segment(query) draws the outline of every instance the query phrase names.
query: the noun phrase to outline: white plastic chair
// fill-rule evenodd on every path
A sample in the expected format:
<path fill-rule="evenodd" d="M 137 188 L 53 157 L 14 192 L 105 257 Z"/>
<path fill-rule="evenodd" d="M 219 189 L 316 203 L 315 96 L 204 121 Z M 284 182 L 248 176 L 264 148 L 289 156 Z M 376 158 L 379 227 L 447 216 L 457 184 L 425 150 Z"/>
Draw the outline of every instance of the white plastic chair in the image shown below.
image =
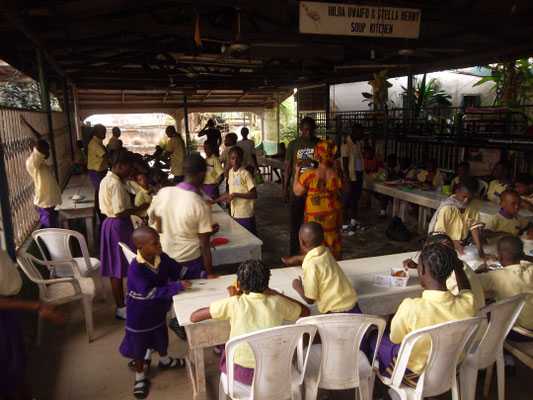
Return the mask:
<path fill-rule="evenodd" d="M 480 326 L 484 322 L 484 318 L 474 317 L 439 324 L 414 331 L 405 336 L 398 353 L 396 365 L 390 378 L 378 376 L 382 382 L 390 387 L 389 392 L 392 400 L 400 399 L 404 400 L 413 399 L 421 400 L 425 397 L 435 396 L 451 390 L 453 400 L 459 400 L 459 396 L 457 384 L 457 364 L 463 349 L 467 355 L 472 346 L 474 337 Z M 425 369 L 419 377 L 417 385 L 415 389 L 405 386 L 402 382 L 412 350 L 417 341 L 426 336 L 431 336 L 431 349 Z"/>
<path fill-rule="evenodd" d="M 129 264 L 135 259 L 137 255 L 129 248 L 129 246 L 122 242 L 120 242 L 118 243 L 121 248 L 124 255 L 127 260 L 128 264 Z"/>
<path fill-rule="evenodd" d="M 474 345 L 472 352 L 468 354 L 462 365 L 460 375 L 460 386 L 462 399 L 467 400 L 474 400 L 475 398 L 477 377 L 479 369 L 491 368 L 490 374 L 488 370 L 485 379 L 485 387 L 490 384 L 492 369 L 493 364 L 496 362 L 497 367 L 498 389 L 498 399 L 503 400 L 505 396 L 505 365 L 503 351 L 503 342 L 516 321 L 525 303 L 525 297 L 523 294 L 494 303 L 485 307 L 478 312 L 477 316 L 485 318 L 490 312 L 490 319 L 486 330 L 480 342 Z"/>
<path fill-rule="evenodd" d="M 53 261 L 65 260 L 69 261 L 71 260 L 75 261 L 79 269 L 81 276 L 86 277 L 93 271 L 100 269 L 100 261 L 96 258 L 90 257 L 88 248 L 84 236 L 79 232 L 71 230 L 56 228 L 42 229 L 32 232 L 32 236 L 36 243 L 40 251 L 42 258 L 46 260 L 49 257 Z M 64 277 L 73 276 L 73 271 L 68 263 L 57 263 L 51 272 L 51 277 Z M 78 242 L 81 249 L 82 257 L 73 257 L 70 246 L 70 237 L 74 237 Z M 100 280 L 102 288 L 102 298 L 106 301 L 106 290 L 105 281 L 100 275 Z M 48 257 L 42 246 L 43 242 L 48 252 Z"/>
<path fill-rule="evenodd" d="M 489 187 L 489 184 L 483 180 L 477 178 L 479 186 L 478 190 L 476 194 L 484 196 L 487 192 Z"/>
<path fill-rule="evenodd" d="M 527 342 L 517 342 L 506 340 L 504 344 L 504 348 L 517 358 L 532 370 L 533 370 L 533 341 Z M 533 339 L 533 332 L 523 328 L 519 327 L 514 327 L 512 330 L 532 339 Z"/>
<path fill-rule="evenodd" d="M 45 261 L 39 260 L 29 254 L 22 252 L 17 257 L 17 261 L 24 272 L 32 282 L 36 283 L 39 289 L 39 297 L 41 302 L 49 302 L 55 304 L 63 304 L 77 300 L 81 300 L 86 322 L 88 341 L 91 342 L 93 338 L 93 327 L 92 300 L 95 294 L 95 284 L 91 277 L 82 277 L 77 264 L 74 260 L 67 261 L 63 260 L 57 261 Z M 68 263 L 73 272 L 73 277 L 68 277 L 45 279 L 44 280 L 36 265 L 41 265 L 45 266 L 52 272 L 55 266 Z M 40 347 L 42 341 L 43 327 L 43 317 L 39 315 L 38 322 L 37 343 L 37 347 Z"/>
<path fill-rule="evenodd" d="M 304 377 L 309 351 L 302 362 L 300 372 L 296 369 L 292 362 L 296 347 L 305 334 L 309 334 L 309 345 L 312 341 L 318 329 L 314 325 L 292 325 L 267 329 L 234 338 L 226 343 L 226 360 L 227 374 L 221 373 L 219 389 L 219 400 L 230 398 L 235 399 L 270 400 L 301 399 L 301 387 Z M 254 377 L 251 387 L 234 380 L 234 353 L 238 346 L 246 343 L 251 347 L 255 360 Z"/>
<path fill-rule="evenodd" d="M 308 324 L 316 326 L 321 339 L 321 344 L 313 344 L 310 351 L 308 364 L 304 380 L 306 400 L 317 399 L 318 388 L 334 390 L 340 390 L 354 388 L 359 388 L 360 400 L 371 400 L 375 375 L 372 366 L 375 360 L 376 352 L 371 363 L 360 349 L 361 343 L 368 329 L 372 326 L 378 327 L 378 337 L 376 351 L 379 345 L 387 321 L 383 318 L 370 315 L 358 314 L 331 314 L 300 318 L 295 324 Z"/>

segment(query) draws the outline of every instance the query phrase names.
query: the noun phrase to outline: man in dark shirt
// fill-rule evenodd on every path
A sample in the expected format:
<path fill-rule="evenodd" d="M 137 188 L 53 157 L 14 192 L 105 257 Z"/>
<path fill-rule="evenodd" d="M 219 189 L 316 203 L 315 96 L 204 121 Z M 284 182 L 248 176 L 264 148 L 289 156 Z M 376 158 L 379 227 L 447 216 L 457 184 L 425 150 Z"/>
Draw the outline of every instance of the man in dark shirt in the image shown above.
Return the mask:
<path fill-rule="evenodd" d="M 290 255 L 296 255 L 300 254 L 300 249 L 298 235 L 299 230 L 303 221 L 306 196 L 296 196 L 293 191 L 293 183 L 295 168 L 294 168 L 299 161 L 303 164 L 302 172 L 311 167 L 311 162 L 313 159 L 315 145 L 321 140 L 314 135 L 316 127 L 315 121 L 311 117 L 307 117 L 301 120 L 300 126 L 301 136 L 290 142 L 287 148 L 285 159 L 285 172 L 283 186 L 283 197 L 284 201 L 289 203 L 290 233 Z"/>
<path fill-rule="evenodd" d="M 203 137 L 201 136 L 207 135 L 206 141 L 212 144 L 214 152 L 217 158 L 220 156 L 219 152 L 219 148 L 222 143 L 222 136 L 220 131 L 217 128 L 216 130 L 214 121 L 211 118 L 207 123 L 205 127 L 198 133 L 198 137 Z"/>

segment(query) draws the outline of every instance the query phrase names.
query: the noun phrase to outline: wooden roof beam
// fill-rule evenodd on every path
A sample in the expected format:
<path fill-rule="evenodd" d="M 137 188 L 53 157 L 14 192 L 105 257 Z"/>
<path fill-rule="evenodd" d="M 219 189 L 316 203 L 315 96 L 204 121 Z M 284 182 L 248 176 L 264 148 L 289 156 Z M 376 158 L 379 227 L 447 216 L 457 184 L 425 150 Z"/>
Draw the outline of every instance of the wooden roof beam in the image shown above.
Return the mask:
<path fill-rule="evenodd" d="M 200 103 L 202 103 L 210 97 L 213 92 L 213 90 L 209 90 L 206 94 L 200 101 Z"/>
<path fill-rule="evenodd" d="M 249 94 L 249 92 L 247 92 L 245 93 L 236 100 L 235 104 L 237 104 L 246 98 Z"/>

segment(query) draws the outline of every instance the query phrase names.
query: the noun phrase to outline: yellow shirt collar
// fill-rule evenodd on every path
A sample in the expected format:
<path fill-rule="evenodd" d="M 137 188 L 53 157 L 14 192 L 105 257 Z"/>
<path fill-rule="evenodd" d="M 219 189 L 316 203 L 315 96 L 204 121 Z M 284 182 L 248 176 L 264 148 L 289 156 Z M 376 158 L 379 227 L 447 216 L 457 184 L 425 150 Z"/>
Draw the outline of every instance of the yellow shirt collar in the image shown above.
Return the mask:
<path fill-rule="evenodd" d="M 250 298 L 256 298 L 258 299 L 265 298 L 265 294 L 261 293 L 253 292 L 249 292 L 248 294 L 244 294 L 244 296 L 246 296 Z"/>
<path fill-rule="evenodd" d="M 138 250 L 137 253 L 136 259 L 138 263 L 142 264 L 146 264 L 153 269 L 157 269 L 161 261 L 160 256 L 155 256 L 154 263 L 155 264 L 152 264 L 145 260 L 142 256 Z"/>
<path fill-rule="evenodd" d="M 422 293 L 421 297 L 425 299 L 437 301 L 445 300 L 451 296 L 453 297 L 453 294 L 448 290 L 444 291 L 440 290 L 431 290 L 425 289 Z"/>
<path fill-rule="evenodd" d="M 304 264 L 314 257 L 317 257 L 323 255 L 326 250 L 326 247 L 322 245 L 317 247 L 316 247 L 309 251 L 306 255 L 303 261 L 303 265 Z"/>

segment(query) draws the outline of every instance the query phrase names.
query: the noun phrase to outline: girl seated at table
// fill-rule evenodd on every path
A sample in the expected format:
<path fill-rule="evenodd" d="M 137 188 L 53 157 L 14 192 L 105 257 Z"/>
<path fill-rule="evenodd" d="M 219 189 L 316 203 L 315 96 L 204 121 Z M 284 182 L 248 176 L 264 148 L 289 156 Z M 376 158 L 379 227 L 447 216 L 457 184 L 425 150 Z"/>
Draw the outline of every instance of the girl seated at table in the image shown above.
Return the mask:
<path fill-rule="evenodd" d="M 257 192 L 252 174 L 242 166 L 244 155 L 242 148 L 235 146 L 230 149 L 229 156 L 230 162 L 232 167 L 229 172 L 228 182 L 229 186 L 229 192 L 214 200 L 212 203 L 218 203 L 225 201 L 231 205 L 231 216 L 242 226 L 255 235 L 257 235 L 256 224 L 254 212 L 254 200 L 257 199 Z"/>
<path fill-rule="evenodd" d="M 467 161 L 463 161 L 458 164 L 456 171 L 457 176 L 452 180 L 451 185 L 451 189 L 452 193 L 455 193 L 457 189 L 459 184 L 459 180 L 463 177 L 469 175 L 470 167 L 468 162 Z"/>
<path fill-rule="evenodd" d="M 200 322 L 208 319 L 223 320 L 229 319 L 231 327 L 230 334 L 230 339 L 235 337 L 265 329 L 281 326 L 284 320 L 293 321 L 310 315 L 310 310 L 301 303 L 276 291 L 269 289 L 270 270 L 258 260 L 247 260 L 240 265 L 237 271 L 237 287 L 231 286 L 227 287 L 230 297 L 211 303 L 210 307 L 205 307 L 193 312 L 190 317 L 191 322 Z M 234 358 L 234 379 L 247 385 L 251 385 L 253 380 L 255 360 L 251 349 L 246 343 L 237 348 Z M 219 368 L 223 373 L 227 373 L 225 352 L 223 348 Z"/>
<path fill-rule="evenodd" d="M 135 207 L 139 207 L 145 205 L 145 204 L 150 205 L 154 196 L 156 193 L 156 189 L 153 185 L 149 184 L 149 179 L 145 173 L 140 172 L 136 174 L 136 182 L 139 188 L 138 192 L 135 196 L 134 203 Z M 139 216 L 142 218 L 144 223 L 147 224 L 148 222 L 148 214 L 146 209 L 139 212 Z"/>
<path fill-rule="evenodd" d="M 428 159 L 425 164 L 425 169 L 418 174 L 417 178 L 420 183 L 425 187 L 431 188 L 435 188 L 444 185 L 444 177 L 441 173 L 437 168 L 437 164 L 436 160 L 432 159 Z"/>
<path fill-rule="evenodd" d="M 453 240 L 455 249 L 459 254 L 463 254 L 466 240 L 471 236 L 477 247 L 479 257 L 483 259 L 492 257 L 488 255 L 485 255 L 481 241 L 480 231 L 483 225 L 479 219 L 479 213 L 476 201 L 474 197 L 479 184 L 476 178 L 467 176 L 460 179 L 456 194 L 443 200 L 439 207 L 435 212 L 429 224 L 428 233 L 430 235 L 438 233 L 446 234 Z"/>
<path fill-rule="evenodd" d="M 509 177 L 509 173 L 511 169 L 511 166 L 507 160 L 501 160 L 493 166 L 492 176 L 494 179 L 490 183 L 486 195 L 486 199 L 493 202 L 499 203 L 501 194 L 506 190 L 512 188 L 513 182 Z"/>
<path fill-rule="evenodd" d="M 462 266 L 457 261 L 457 256 L 453 250 L 439 243 L 432 243 L 425 247 L 421 252 L 417 267 L 419 281 L 424 290 L 420 298 L 403 300 L 391 322 L 390 331 L 384 334 L 377 352 L 377 359 L 379 363 L 379 374 L 384 377 L 391 377 L 401 344 L 406 335 L 413 331 L 446 322 L 473 317 L 480 310 Z M 424 371 L 431 348 L 431 338 L 427 336 L 420 339 L 414 346 L 403 379 L 403 383 L 410 387 L 416 387 L 419 377 Z M 446 281 L 452 272 L 455 272 L 459 294 L 454 296 L 446 287 Z M 367 355 L 372 357 L 377 341 L 377 334 L 370 334 Z"/>

